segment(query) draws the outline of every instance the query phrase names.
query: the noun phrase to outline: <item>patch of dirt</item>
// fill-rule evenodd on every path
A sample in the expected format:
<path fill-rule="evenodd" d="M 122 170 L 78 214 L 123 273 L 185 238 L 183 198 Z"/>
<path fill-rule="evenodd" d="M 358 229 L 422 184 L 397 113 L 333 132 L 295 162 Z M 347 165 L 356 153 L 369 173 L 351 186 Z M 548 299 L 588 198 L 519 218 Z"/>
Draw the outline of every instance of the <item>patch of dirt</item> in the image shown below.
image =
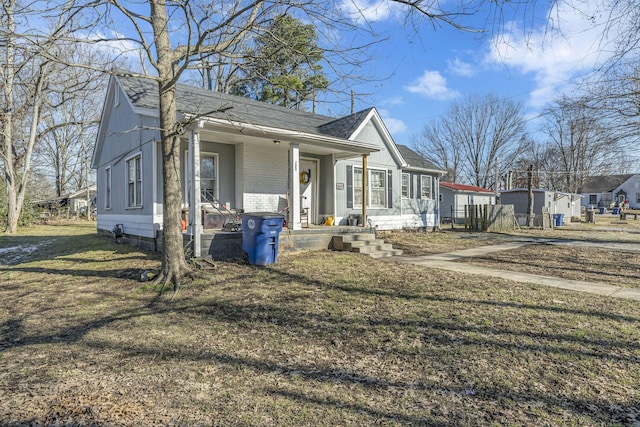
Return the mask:
<path fill-rule="evenodd" d="M 27 261 L 34 252 L 46 250 L 48 246 L 54 244 L 54 241 L 50 240 L 45 240 L 40 242 L 31 244 L 24 244 L 15 246 L 0 248 L 0 265 L 15 265 Z"/>

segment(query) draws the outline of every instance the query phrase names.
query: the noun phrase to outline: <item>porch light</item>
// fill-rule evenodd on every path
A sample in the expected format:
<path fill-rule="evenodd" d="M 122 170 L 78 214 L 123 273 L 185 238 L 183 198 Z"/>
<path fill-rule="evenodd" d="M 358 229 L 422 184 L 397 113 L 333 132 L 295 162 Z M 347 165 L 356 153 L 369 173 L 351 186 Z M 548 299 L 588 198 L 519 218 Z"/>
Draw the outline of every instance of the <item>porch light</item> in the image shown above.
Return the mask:
<path fill-rule="evenodd" d="M 277 145 L 280 144 L 281 141 L 279 140 L 273 140 L 273 143 Z"/>

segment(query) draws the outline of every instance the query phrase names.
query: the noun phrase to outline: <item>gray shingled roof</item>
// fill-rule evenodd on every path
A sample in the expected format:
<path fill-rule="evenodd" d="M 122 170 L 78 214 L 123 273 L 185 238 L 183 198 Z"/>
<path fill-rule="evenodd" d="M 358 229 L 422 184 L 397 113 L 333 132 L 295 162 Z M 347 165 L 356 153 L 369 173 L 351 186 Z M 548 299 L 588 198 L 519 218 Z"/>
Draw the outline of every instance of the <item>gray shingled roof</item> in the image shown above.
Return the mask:
<path fill-rule="evenodd" d="M 349 138 L 366 118 L 373 108 L 370 108 L 365 110 L 337 119 L 331 121 L 331 122 L 321 125 L 319 129 L 324 134 L 341 138 Z"/>
<path fill-rule="evenodd" d="M 199 88 L 177 84 L 177 107 L 179 111 L 192 114 L 203 114 L 209 117 L 226 119 L 242 123 L 246 123 L 320 135 L 324 135 L 347 139 L 366 117 L 370 109 L 338 119 L 326 116 L 286 108 L 242 97 L 230 95 Z M 118 77 L 120 84 L 135 107 L 155 110 L 159 109 L 159 101 L 156 82 L 152 80 L 134 77 Z M 225 112 L 215 112 L 220 110 Z"/>
<path fill-rule="evenodd" d="M 424 157 L 411 149 L 407 145 L 395 144 L 403 157 L 407 163 L 409 168 L 420 168 L 432 170 L 442 170 L 440 168 Z"/>
<path fill-rule="evenodd" d="M 606 175 L 587 177 L 582 188 L 578 190 L 578 193 L 598 193 L 611 192 L 636 174 L 622 174 L 620 175 Z"/>

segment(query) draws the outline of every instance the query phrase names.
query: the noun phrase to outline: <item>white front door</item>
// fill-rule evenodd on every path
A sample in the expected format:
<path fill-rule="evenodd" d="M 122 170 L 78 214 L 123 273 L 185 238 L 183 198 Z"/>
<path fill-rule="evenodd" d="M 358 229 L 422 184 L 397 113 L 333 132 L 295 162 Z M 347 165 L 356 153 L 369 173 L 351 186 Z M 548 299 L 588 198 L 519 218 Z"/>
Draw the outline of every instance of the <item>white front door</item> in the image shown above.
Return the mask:
<path fill-rule="evenodd" d="M 302 212 L 303 211 L 308 208 L 309 220 L 310 223 L 315 223 L 316 214 L 315 210 L 316 206 L 318 175 L 318 160 L 302 159 L 300 161 L 300 204 Z"/>

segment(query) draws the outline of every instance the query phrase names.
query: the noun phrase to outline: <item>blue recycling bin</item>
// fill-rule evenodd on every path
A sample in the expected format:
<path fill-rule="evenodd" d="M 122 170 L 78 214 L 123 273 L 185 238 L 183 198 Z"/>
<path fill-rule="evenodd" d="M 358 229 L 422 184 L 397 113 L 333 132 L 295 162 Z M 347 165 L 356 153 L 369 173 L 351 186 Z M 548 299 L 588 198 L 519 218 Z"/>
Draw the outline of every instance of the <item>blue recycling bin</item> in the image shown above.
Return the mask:
<path fill-rule="evenodd" d="M 278 252 L 279 234 L 283 227 L 284 216 L 280 214 L 267 212 L 268 213 L 249 213 L 241 214 L 242 228 L 242 249 L 247 252 L 249 263 L 253 265 L 265 265 L 275 263 L 277 259 Z"/>
<path fill-rule="evenodd" d="M 620 208 L 618 207 L 614 207 L 612 210 L 612 214 L 615 215 L 619 215 L 620 213 Z"/>
<path fill-rule="evenodd" d="M 553 217 L 554 217 L 555 225 L 556 226 L 558 227 L 563 225 L 564 218 L 564 214 L 554 214 Z"/>
<path fill-rule="evenodd" d="M 600 207 L 599 210 L 599 214 L 605 214 L 606 212 L 606 208 L 604 207 Z"/>

